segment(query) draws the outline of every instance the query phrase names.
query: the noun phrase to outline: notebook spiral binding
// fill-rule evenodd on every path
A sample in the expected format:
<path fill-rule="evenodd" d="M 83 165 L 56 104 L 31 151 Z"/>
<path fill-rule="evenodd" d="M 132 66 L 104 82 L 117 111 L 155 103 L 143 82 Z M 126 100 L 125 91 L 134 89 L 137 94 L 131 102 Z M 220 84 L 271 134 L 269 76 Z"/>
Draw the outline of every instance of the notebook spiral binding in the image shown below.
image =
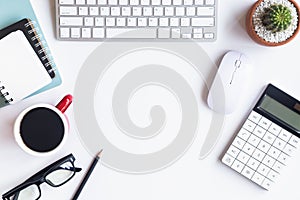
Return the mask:
<path fill-rule="evenodd" d="M 54 71 L 55 71 L 52 66 L 53 66 L 53 62 L 50 61 L 52 56 L 49 53 L 49 48 L 43 45 L 46 44 L 45 40 L 42 39 L 42 34 L 39 33 L 39 28 L 36 28 L 35 26 L 36 22 L 34 21 L 29 21 L 23 25 L 26 27 L 28 33 L 30 36 L 29 40 L 30 39 L 34 44 L 33 45 L 36 50 L 36 51 L 45 67 L 48 73 L 52 78 L 55 76 Z"/>
<path fill-rule="evenodd" d="M 0 80 L 0 96 L 5 98 L 5 103 L 9 103 L 14 101 L 13 98 L 10 97 L 9 94 L 10 96 L 9 92 L 5 91 L 5 86 L 3 85 L 2 84 Z"/>

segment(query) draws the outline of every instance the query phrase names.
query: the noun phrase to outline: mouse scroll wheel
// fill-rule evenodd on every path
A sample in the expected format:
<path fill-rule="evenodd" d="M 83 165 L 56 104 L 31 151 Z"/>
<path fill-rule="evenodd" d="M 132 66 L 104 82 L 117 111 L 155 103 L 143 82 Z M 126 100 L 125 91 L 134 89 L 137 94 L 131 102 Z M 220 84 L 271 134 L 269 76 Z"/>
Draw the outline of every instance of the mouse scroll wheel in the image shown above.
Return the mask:
<path fill-rule="evenodd" d="M 235 66 L 239 68 L 241 65 L 241 61 L 240 60 L 236 60 L 235 62 Z"/>

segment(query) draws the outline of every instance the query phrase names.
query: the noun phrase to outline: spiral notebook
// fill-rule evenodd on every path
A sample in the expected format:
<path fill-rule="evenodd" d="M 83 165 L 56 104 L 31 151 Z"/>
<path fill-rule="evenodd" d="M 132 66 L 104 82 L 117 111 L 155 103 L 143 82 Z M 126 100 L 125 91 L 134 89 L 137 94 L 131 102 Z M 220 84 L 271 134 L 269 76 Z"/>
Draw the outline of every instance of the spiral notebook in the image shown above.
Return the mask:
<path fill-rule="evenodd" d="M 52 76 L 51 82 L 33 93 L 27 96 L 32 96 L 53 88 L 59 86 L 62 82 L 61 76 L 52 56 L 51 57 L 51 52 L 49 48 L 47 48 L 47 42 L 42 30 L 39 24 L 36 16 L 32 7 L 30 0 L 0 0 L 0 25 L 1 33 L 7 27 L 11 25 L 24 19 L 30 19 L 32 23 L 28 28 L 34 27 L 36 33 L 31 32 L 29 38 L 30 40 L 32 34 L 37 34 L 40 40 L 34 40 L 41 42 L 45 55 L 47 55 L 47 61 L 45 59 L 43 62 L 44 67 L 46 62 L 50 62 L 53 73 L 49 74 Z M 7 99 L 3 97 L 0 97 L 0 108 L 10 104 L 6 102 Z M 3 64 L 2 60 L 1 62 L 2 57 L 0 54 L 0 65 L 2 69 Z M 25 37 L 29 36 L 25 32 L 24 33 Z M 18 79 L 17 81 L 15 77 L 15 83 L 18 83 Z M 17 59 L 18 55 L 15 55 L 15 59 Z M 46 68 L 51 68 L 48 64 Z M 0 72 L 0 75 L 2 75 L 2 72 Z M 7 36 L 10 32 L 6 34 Z M 10 102 L 13 103 L 15 102 Z"/>
<path fill-rule="evenodd" d="M 38 33 L 38 29 L 34 25 L 35 23 L 28 19 L 23 19 L 1 30 L 0 31 L 0 53 L 1 57 L 0 64 L 0 107 L 11 104 L 13 104 L 27 97 L 50 83 L 55 76 L 55 73 L 48 56 L 46 52 L 46 48 L 43 44 Z"/>

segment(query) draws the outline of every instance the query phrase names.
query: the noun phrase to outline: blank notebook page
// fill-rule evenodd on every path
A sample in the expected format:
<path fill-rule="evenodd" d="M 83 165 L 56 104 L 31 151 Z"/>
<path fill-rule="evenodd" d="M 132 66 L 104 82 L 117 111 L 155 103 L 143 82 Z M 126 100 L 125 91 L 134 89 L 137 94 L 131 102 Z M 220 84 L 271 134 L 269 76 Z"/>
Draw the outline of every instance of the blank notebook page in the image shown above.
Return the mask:
<path fill-rule="evenodd" d="M 9 98 L 13 99 L 13 103 L 19 101 L 35 92 L 39 89 L 50 83 L 52 80 L 44 66 L 41 62 L 22 31 L 18 30 L 18 31 L 13 32 L 8 35 L 0 40 L 0 85 L 6 88 L 1 92 L 9 92 Z"/>

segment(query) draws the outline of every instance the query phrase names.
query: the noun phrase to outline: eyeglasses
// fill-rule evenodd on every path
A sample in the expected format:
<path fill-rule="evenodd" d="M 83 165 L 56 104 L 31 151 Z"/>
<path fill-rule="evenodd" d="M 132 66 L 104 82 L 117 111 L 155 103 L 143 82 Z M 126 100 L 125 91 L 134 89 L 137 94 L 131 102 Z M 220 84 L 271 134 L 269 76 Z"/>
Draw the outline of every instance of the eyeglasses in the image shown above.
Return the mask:
<path fill-rule="evenodd" d="M 41 196 L 41 192 L 40 185 L 45 182 L 49 185 L 53 187 L 58 187 L 64 184 L 74 177 L 75 173 L 81 171 L 81 168 L 76 168 L 74 165 L 75 158 L 72 154 L 68 154 L 70 155 L 64 157 L 45 168 L 40 171 L 31 177 L 21 184 L 6 193 L 2 196 L 3 200 L 38 200 Z"/>

